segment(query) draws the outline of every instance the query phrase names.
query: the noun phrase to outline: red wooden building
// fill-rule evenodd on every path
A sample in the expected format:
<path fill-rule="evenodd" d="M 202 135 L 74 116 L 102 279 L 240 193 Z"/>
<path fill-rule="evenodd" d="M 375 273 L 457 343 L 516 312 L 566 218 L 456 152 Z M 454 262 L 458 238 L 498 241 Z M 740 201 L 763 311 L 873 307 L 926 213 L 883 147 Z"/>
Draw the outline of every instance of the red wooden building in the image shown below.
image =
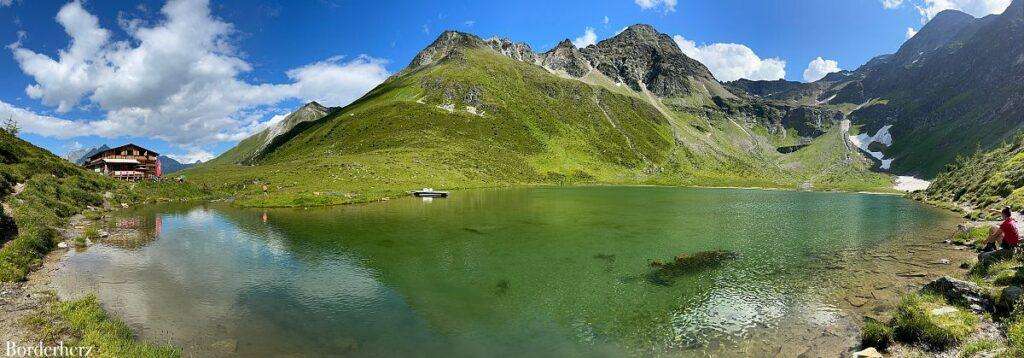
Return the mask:
<path fill-rule="evenodd" d="M 85 167 L 95 171 L 118 179 L 129 180 L 155 179 L 163 175 L 158 157 L 160 154 L 133 144 L 127 144 L 97 153 L 88 158 Z"/>

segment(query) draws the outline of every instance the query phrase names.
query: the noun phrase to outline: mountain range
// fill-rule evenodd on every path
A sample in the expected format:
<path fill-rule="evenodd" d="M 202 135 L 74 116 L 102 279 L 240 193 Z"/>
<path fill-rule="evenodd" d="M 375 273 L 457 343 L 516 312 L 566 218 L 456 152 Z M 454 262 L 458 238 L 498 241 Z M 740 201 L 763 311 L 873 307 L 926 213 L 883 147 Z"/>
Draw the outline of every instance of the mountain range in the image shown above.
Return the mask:
<path fill-rule="evenodd" d="M 956 157 L 979 148 L 995 147 L 1022 123 L 1022 61 L 1021 30 L 1021 0 L 1015 0 L 1004 14 L 977 19 L 955 10 L 940 13 L 894 54 L 876 57 L 856 70 L 833 73 L 814 83 L 742 80 L 721 84 L 703 64 L 685 55 L 671 38 L 648 25 L 632 25 L 617 35 L 581 49 L 566 40 L 546 52 L 534 52 L 529 45 L 498 38 L 484 39 L 468 33 L 447 31 L 414 57 L 408 66 L 352 104 L 331 109 L 312 102 L 206 164 L 189 171 L 193 178 L 234 191 L 253 190 L 242 183 L 258 181 L 278 184 L 282 195 L 276 199 L 256 199 L 254 205 L 303 205 L 308 202 L 345 202 L 383 196 L 419 186 L 469 187 L 539 183 L 631 183 L 685 185 L 729 185 L 884 191 L 893 184 L 889 172 L 931 178 Z"/>
<path fill-rule="evenodd" d="M 858 106 L 850 115 L 851 122 L 863 125 L 863 130 L 873 133 L 887 125 L 895 142 L 881 151 L 892 160 L 892 172 L 932 178 L 958 156 L 971 154 L 977 150 L 995 148 L 1018 132 L 1024 120 L 1024 1 L 1014 0 L 1003 14 L 976 18 L 957 10 L 947 10 L 938 14 L 894 54 L 878 56 L 856 70 L 832 74 L 814 84 L 779 81 L 736 81 L 726 85 L 750 94 L 793 103 L 853 104 Z"/>

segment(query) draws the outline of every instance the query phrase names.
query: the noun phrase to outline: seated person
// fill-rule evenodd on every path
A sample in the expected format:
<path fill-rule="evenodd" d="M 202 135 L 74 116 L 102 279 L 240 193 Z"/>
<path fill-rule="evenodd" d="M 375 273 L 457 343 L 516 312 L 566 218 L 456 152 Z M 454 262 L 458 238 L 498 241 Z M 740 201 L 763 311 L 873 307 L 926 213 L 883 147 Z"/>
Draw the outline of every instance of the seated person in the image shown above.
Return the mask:
<path fill-rule="evenodd" d="M 991 251 L 995 250 L 995 244 L 996 240 L 1000 240 L 1000 247 L 1003 249 L 1010 249 L 1015 248 L 1018 246 L 1020 239 L 1018 228 L 1016 223 L 1012 216 L 1011 208 L 1007 206 L 1003 208 L 1001 212 L 1003 220 L 996 230 L 993 230 L 987 239 L 985 248 L 981 251 Z"/>

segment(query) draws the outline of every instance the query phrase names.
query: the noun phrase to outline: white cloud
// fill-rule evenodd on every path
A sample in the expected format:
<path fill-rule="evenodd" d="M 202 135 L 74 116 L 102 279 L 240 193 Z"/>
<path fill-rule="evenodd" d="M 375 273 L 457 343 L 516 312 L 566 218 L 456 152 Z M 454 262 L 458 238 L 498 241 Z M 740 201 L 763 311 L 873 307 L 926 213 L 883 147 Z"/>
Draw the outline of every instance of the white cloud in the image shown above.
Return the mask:
<path fill-rule="evenodd" d="M 683 52 L 688 56 L 704 64 L 718 80 L 726 82 L 744 78 L 752 80 L 777 80 L 785 77 L 785 61 L 777 58 L 770 58 L 762 59 L 755 52 L 745 45 L 729 43 L 721 43 L 699 46 L 694 42 L 686 39 L 679 35 L 675 35 L 673 39 Z"/>
<path fill-rule="evenodd" d="M 187 164 L 195 163 L 196 161 L 200 161 L 204 162 L 213 159 L 215 156 L 211 153 L 207 151 L 203 150 L 190 150 L 183 154 L 166 154 L 166 156 L 171 158 L 179 162 Z"/>
<path fill-rule="evenodd" d="M 901 6 L 904 0 L 881 0 L 882 6 L 886 9 L 892 9 L 897 8 Z"/>
<path fill-rule="evenodd" d="M 0 0 L 0 7 L 7 7 L 12 5 L 13 4 L 13 0 Z"/>
<path fill-rule="evenodd" d="M 1012 0 L 914 0 L 914 6 L 920 14 L 922 23 L 926 23 L 936 15 L 945 10 L 959 10 L 977 17 L 981 17 L 992 14 L 1002 13 L 1008 6 Z M 905 0 L 881 0 L 884 8 L 891 9 L 898 7 Z"/>
<path fill-rule="evenodd" d="M 295 82 L 291 86 L 295 92 L 290 95 L 308 101 L 313 100 L 329 106 L 347 104 L 353 101 L 370 89 L 384 81 L 390 75 L 384 66 L 387 61 L 363 55 L 344 63 L 341 57 L 335 57 L 287 71 L 287 76 Z"/>
<path fill-rule="evenodd" d="M 234 31 L 231 25 L 211 16 L 207 0 L 171 0 L 161 9 L 166 19 L 150 27 L 134 26 L 130 29 L 131 41 L 111 41 L 111 32 L 100 27 L 98 19 L 83 8 L 77 1 L 66 4 L 57 15 L 57 20 L 72 39 L 68 48 L 60 50 L 55 58 L 24 48 L 19 42 L 10 46 L 21 69 L 36 82 L 25 89 L 29 96 L 63 114 L 80 105 L 99 109 L 106 114 L 102 120 L 66 120 L 37 114 L 4 104 L 28 132 L 60 138 L 95 135 L 111 138 L 128 134 L 156 138 L 184 147 L 241 139 L 261 128 L 266 116 L 274 114 L 270 107 L 287 99 L 316 100 L 328 106 L 346 105 L 388 77 L 383 60 L 362 55 L 344 63 L 339 56 L 286 71 L 291 83 L 282 84 L 250 83 L 240 78 L 241 74 L 252 70 L 252 66 L 239 57 L 229 40 Z"/>
<path fill-rule="evenodd" d="M 587 27 L 584 32 L 585 33 L 571 42 L 578 48 L 583 48 L 596 43 L 597 38 L 594 28 Z"/>
<path fill-rule="evenodd" d="M 664 6 L 666 12 L 674 12 L 677 4 L 677 0 L 634 0 L 634 2 L 644 10 L 651 9 L 660 6 Z"/>
<path fill-rule="evenodd" d="M 474 20 L 466 20 L 465 22 L 464 20 L 464 25 L 466 25 L 468 27 L 473 27 L 476 23 L 476 21 Z"/>
<path fill-rule="evenodd" d="M 908 27 L 905 34 L 907 39 L 909 39 L 913 37 L 917 34 L 917 30 L 911 27 Z"/>
<path fill-rule="evenodd" d="M 806 82 L 813 82 L 819 80 L 829 73 L 838 72 L 842 70 L 838 67 L 838 62 L 834 60 L 826 60 L 821 57 L 817 57 L 809 63 L 808 68 L 803 73 L 803 77 Z"/>
<path fill-rule="evenodd" d="M 44 136 L 65 139 L 83 135 L 95 134 L 100 132 L 102 121 L 91 122 L 83 121 L 76 121 L 57 118 L 50 116 L 37 114 L 31 111 L 0 101 L 0 118 L 5 119 L 12 118 L 19 124 L 22 132 L 37 134 Z"/>
<path fill-rule="evenodd" d="M 608 16 L 604 16 L 602 23 L 605 25 L 609 24 L 610 20 Z"/>

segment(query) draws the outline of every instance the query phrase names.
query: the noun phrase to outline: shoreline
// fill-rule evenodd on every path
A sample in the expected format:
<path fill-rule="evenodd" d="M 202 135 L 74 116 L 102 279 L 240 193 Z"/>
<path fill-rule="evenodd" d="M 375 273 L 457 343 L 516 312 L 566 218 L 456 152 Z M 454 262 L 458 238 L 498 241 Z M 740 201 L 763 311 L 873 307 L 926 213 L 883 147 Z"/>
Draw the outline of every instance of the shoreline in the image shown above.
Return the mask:
<path fill-rule="evenodd" d="M 65 225 L 58 230 L 61 241 L 41 259 L 40 263 L 29 272 L 23 282 L 0 282 L 0 321 L 7 323 L 0 328 L 0 339 L 21 348 L 66 346 L 89 350 L 91 354 L 107 355 L 140 354 L 156 357 L 180 357 L 180 349 L 153 342 L 146 342 L 139 339 L 139 332 L 125 325 L 121 319 L 103 307 L 103 303 L 96 299 L 93 292 L 78 298 L 61 298 L 52 284 L 57 272 L 62 269 L 62 262 L 74 250 L 85 250 L 94 245 L 104 243 L 106 238 L 136 238 L 139 232 L 129 229 L 116 228 L 114 233 L 101 232 L 101 236 L 96 243 L 90 239 L 80 240 L 94 224 L 104 222 L 103 218 L 91 219 L 80 213 L 71 217 Z"/>
<path fill-rule="evenodd" d="M 655 184 L 631 183 L 582 183 L 569 185 L 549 184 L 520 184 L 481 186 L 455 187 L 444 189 L 455 193 L 464 190 L 535 188 L 562 188 L 585 187 L 650 187 L 696 189 L 718 189 L 749 190 L 816 193 L 877 195 L 906 197 L 909 193 L 896 191 L 889 192 L 883 191 L 848 190 L 830 189 L 807 189 L 784 187 L 734 186 L 718 186 Z M 312 205 L 247 205 L 238 203 L 237 197 L 230 196 L 212 199 L 197 200 L 197 202 L 219 203 L 224 202 L 240 208 L 263 209 L 310 208 L 324 208 L 349 205 L 369 204 L 383 202 L 408 196 L 411 190 L 395 191 L 388 195 L 384 195 L 369 197 L 343 202 Z M 160 200 L 153 203 L 160 203 Z"/>

